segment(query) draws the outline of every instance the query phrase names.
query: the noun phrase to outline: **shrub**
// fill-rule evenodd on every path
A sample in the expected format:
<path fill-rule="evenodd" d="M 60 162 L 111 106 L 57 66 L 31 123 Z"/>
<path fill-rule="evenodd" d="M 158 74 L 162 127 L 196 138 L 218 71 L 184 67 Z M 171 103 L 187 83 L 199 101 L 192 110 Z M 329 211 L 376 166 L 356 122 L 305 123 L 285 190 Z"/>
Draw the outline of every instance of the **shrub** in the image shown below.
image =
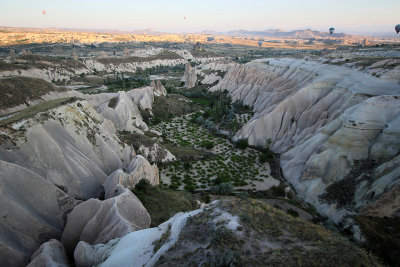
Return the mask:
<path fill-rule="evenodd" d="M 201 142 L 200 147 L 206 148 L 207 149 L 212 149 L 214 147 L 214 143 L 213 142 L 204 140 L 204 141 Z"/>
<path fill-rule="evenodd" d="M 248 140 L 246 139 L 241 139 L 236 142 L 236 146 L 240 149 L 245 149 L 247 148 L 249 144 L 248 145 Z"/>
<path fill-rule="evenodd" d="M 275 195 L 280 197 L 284 197 L 285 195 L 285 189 L 284 185 L 280 184 L 282 185 L 272 187 L 271 189 L 274 194 Z"/>
<path fill-rule="evenodd" d="M 185 170 L 188 170 L 192 167 L 190 162 L 184 162 L 183 166 Z"/>
<path fill-rule="evenodd" d="M 231 195 L 233 192 L 233 188 L 232 184 L 228 183 L 222 183 L 217 186 L 210 187 L 211 193 L 219 195 Z"/>
<path fill-rule="evenodd" d="M 299 213 L 295 210 L 291 208 L 290 207 L 287 211 L 287 213 L 293 216 L 294 217 L 298 217 L 299 215 Z"/>

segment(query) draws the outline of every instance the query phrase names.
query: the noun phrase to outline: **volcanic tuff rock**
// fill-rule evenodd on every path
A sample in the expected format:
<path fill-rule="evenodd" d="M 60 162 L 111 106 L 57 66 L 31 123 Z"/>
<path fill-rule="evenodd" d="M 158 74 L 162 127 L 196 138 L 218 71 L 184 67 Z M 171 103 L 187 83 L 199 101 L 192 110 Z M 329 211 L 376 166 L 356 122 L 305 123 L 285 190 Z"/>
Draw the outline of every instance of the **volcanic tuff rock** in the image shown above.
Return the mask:
<path fill-rule="evenodd" d="M 129 189 L 133 189 L 138 182 L 143 179 L 148 180 L 150 184 L 154 186 L 159 184 L 159 172 L 156 164 L 151 165 L 143 156 L 137 155 L 132 161 L 128 167 L 125 173 L 123 170 L 119 169 L 110 174 L 104 184 L 105 194 L 105 198 L 113 197 L 116 191 L 116 186 L 120 185 L 125 188 Z"/>
<path fill-rule="evenodd" d="M 382 80 L 345 67 L 326 65 L 310 61 L 291 59 L 266 59 L 251 62 L 237 67 L 228 72 L 220 83 L 210 89 L 211 91 L 228 89 L 233 101 L 238 100 L 253 107 L 255 116 L 234 136 L 234 140 L 248 138 L 250 145 L 265 146 L 268 139 L 272 141 L 270 147 L 273 151 L 281 154 L 281 167 L 286 178 L 291 182 L 302 197 L 316 206 L 320 213 L 327 215 L 336 221 L 341 220 L 343 215 L 358 211 L 368 204 L 379 203 L 379 199 L 395 189 L 398 179 L 396 168 L 392 167 L 389 174 L 377 171 L 376 164 L 390 163 L 399 154 L 400 128 L 400 102 L 399 98 L 400 88 L 396 81 Z M 356 167 L 359 162 L 371 162 L 369 169 Z M 348 189 L 347 193 L 340 195 L 336 190 L 342 186 Z M 385 209 L 388 216 L 394 216 L 398 211 Z M 388 205 L 398 206 L 398 200 L 392 199 Z"/>
<path fill-rule="evenodd" d="M 38 175 L 33 171 L 16 164 L 11 163 L 0 160 L 0 230 L 0 258 L 5 266 L 21 266 L 26 265 L 29 261 L 31 256 L 40 245 L 51 238 L 60 238 L 64 227 L 64 222 L 65 214 L 71 210 L 78 202 L 53 184 L 48 181 L 43 177 Z"/>
<path fill-rule="evenodd" d="M 150 87 L 152 87 L 154 91 L 154 94 L 157 96 L 166 96 L 167 94 L 167 92 L 165 88 L 158 79 L 156 83 L 154 80 L 153 80 L 150 85 Z"/>
<path fill-rule="evenodd" d="M 179 59 L 158 59 L 147 61 L 146 60 L 137 62 L 118 62 L 119 58 L 115 58 L 117 62 L 113 63 L 104 63 L 100 62 L 96 59 L 89 59 L 77 61 L 74 61 L 75 64 L 66 64 L 61 60 L 55 59 L 51 57 L 47 57 L 35 55 L 29 55 L 36 59 L 33 61 L 27 61 L 28 65 L 21 66 L 13 64 L 9 64 L 9 70 L 0 71 L 0 77 L 19 76 L 24 76 L 28 77 L 39 78 L 49 82 L 54 81 L 68 81 L 80 75 L 87 75 L 98 71 L 110 73 L 121 72 L 134 72 L 139 68 L 143 70 L 150 68 L 161 66 L 174 66 L 184 64 L 190 58 L 193 62 L 204 63 L 211 62 L 222 59 L 220 57 L 208 58 L 194 58 L 188 50 L 173 50 L 173 52 L 183 57 Z M 154 49 L 150 49 L 141 53 L 144 56 L 149 56 L 154 55 Z M 52 61 L 50 65 L 48 61 Z"/>
<path fill-rule="evenodd" d="M 121 188 L 116 196 L 103 201 L 96 199 L 90 199 L 76 206 L 68 216 L 67 223 L 64 230 L 61 241 L 64 245 L 68 253 L 72 254 L 78 241 L 84 241 L 91 244 L 105 243 L 112 239 L 121 237 L 131 232 L 150 227 L 150 216 L 138 198 L 128 189 Z"/>
<path fill-rule="evenodd" d="M 228 201 L 214 202 L 198 210 L 184 213 L 178 213 L 166 222 L 156 227 L 133 232 L 119 239 L 114 239 L 105 244 L 91 245 L 82 241 L 78 243 L 74 253 L 75 262 L 77 267 L 98 266 L 185 266 L 189 261 L 192 266 L 274 266 L 278 265 L 291 266 L 298 266 L 300 262 L 306 266 L 329 266 L 333 265 L 348 266 L 358 263 L 373 266 L 378 264 L 377 260 L 352 244 L 348 241 L 334 235 L 322 227 L 293 217 L 283 212 L 263 203 L 255 201 L 241 201 L 232 199 Z"/>
<path fill-rule="evenodd" d="M 155 88 L 149 86 L 141 88 L 135 89 L 128 92 L 121 91 L 117 93 L 107 93 L 92 95 L 86 97 L 87 101 L 94 107 L 101 116 L 113 122 L 117 130 L 134 131 L 143 134 L 143 131 L 148 131 L 148 126 L 143 121 L 139 110 L 151 110 L 154 100 Z M 115 104 L 111 103 L 115 100 Z M 163 89 L 157 88 L 161 90 Z"/>
<path fill-rule="evenodd" d="M 0 224 L 2 230 L 0 236 L 0 259 L 6 259 L 4 263 L 10 266 L 17 266 L 27 264 L 33 252 L 43 243 L 52 238 L 60 238 L 64 228 L 66 215 L 80 202 L 74 199 L 85 200 L 94 197 L 101 197 L 103 189 L 103 184 L 109 175 L 116 170 L 127 168 L 136 154 L 132 146 L 127 145 L 121 142 L 116 134 L 116 130 L 112 121 L 105 119 L 93 109 L 89 103 L 83 100 L 79 100 L 49 110 L 13 124 L 8 128 L 2 128 L 1 132 L 0 155 L 0 203 L 1 211 Z M 113 211 L 113 206 L 120 207 L 119 201 L 126 200 L 130 203 L 139 203 L 131 206 L 132 210 L 125 213 L 136 214 L 147 222 L 148 215 L 134 195 L 129 190 L 124 194 L 121 190 L 119 200 L 110 200 L 101 206 L 103 214 L 108 214 L 110 221 L 114 215 L 117 219 L 121 211 Z M 150 177 L 149 169 L 153 175 L 157 175 L 152 181 L 158 181 L 158 171 L 157 166 L 142 169 L 138 163 L 132 167 L 129 171 L 134 178 L 141 180 L 140 175 L 133 172 L 137 169 L 144 177 Z M 153 92 L 151 88 L 138 91 L 134 101 L 125 93 L 125 98 L 132 102 L 131 110 L 138 110 L 136 105 L 140 105 L 140 101 L 149 97 L 145 95 L 147 91 Z M 126 232 L 136 228 L 130 224 L 123 222 Z M 145 227 L 144 223 L 138 226 Z M 141 103 L 147 105 L 145 100 Z M 112 209 L 107 212 L 106 208 Z M 129 223 L 134 220 L 128 219 Z"/>
<path fill-rule="evenodd" d="M 41 245 L 39 248 L 32 256 L 31 262 L 26 267 L 54 267 L 52 266 L 65 267 L 70 266 L 65 250 L 61 242 L 55 239 L 53 239 Z"/>
<path fill-rule="evenodd" d="M 205 75 L 204 79 L 200 82 L 203 84 L 214 84 L 216 82 L 221 80 L 222 78 L 214 73 L 212 73 L 208 75 Z"/>
<path fill-rule="evenodd" d="M 196 69 L 191 66 L 190 62 L 187 62 L 185 67 L 185 71 L 184 74 L 183 79 L 185 83 L 185 87 L 187 88 L 191 88 L 194 87 L 197 80 Z"/>

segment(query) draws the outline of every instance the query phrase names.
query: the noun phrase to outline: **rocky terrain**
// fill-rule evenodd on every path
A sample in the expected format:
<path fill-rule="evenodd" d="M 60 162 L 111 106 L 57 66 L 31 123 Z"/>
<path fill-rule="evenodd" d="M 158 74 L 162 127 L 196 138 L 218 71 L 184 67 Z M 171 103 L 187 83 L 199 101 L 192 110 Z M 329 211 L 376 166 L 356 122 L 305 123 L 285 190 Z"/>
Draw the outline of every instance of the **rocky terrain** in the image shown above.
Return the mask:
<path fill-rule="evenodd" d="M 76 266 L 151 266 L 156 265 L 160 266 L 183 265 L 189 263 L 194 266 L 210 265 L 215 266 L 254 266 L 265 265 L 288 266 L 302 265 L 306 266 L 355 265 L 374 266 L 379 265 L 379 261 L 365 252 L 355 247 L 351 243 L 333 235 L 322 227 L 296 219 L 285 213 L 260 202 L 252 202 L 236 200 L 214 202 L 201 209 L 186 213 L 179 213 L 166 222 L 157 227 L 131 233 L 120 239 L 111 240 L 107 244 L 94 246 L 82 241 L 78 244 L 74 254 Z M 307 231 L 301 232 L 305 227 Z"/>
<path fill-rule="evenodd" d="M 294 187 L 300 196 L 317 207 L 319 212 L 338 222 L 347 214 L 357 212 L 369 215 L 388 216 L 399 216 L 400 206 L 397 198 L 389 199 L 388 195 L 393 195 L 398 189 L 398 169 L 395 163 L 398 157 L 399 138 L 397 126 L 399 120 L 400 92 L 399 80 L 387 79 L 379 79 L 356 70 L 339 66 L 333 66 L 310 61 L 283 58 L 259 60 L 236 67 L 227 73 L 222 81 L 209 90 L 211 91 L 227 89 L 233 100 L 239 100 L 253 107 L 255 113 L 252 119 L 235 135 L 234 139 L 248 139 L 250 145 L 267 146 L 267 140 L 271 140 L 269 147 L 281 155 L 281 167 L 286 178 Z M 386 209 L 382 203 L 388 204 Z"/>
<path fill-rule="evenodd" d="M 152 165 L 143 157 L 135 154 L 135 149 L 131 146 L 121 142 L 117 134 L 117 128 L 126 129 L 120 125 L 130 125 L 136 129 L 148 127 L 141 119 L 139 109 L 152 106 L 154 94 L 163 94 L 162 87 L 153 86 L 127 94 L 123 93 L 105 96 L 90 97 L 74 92 L 79 98 L 73 97 L 69 103 L 60 105 L 17 122 L 9 120 L 25 111 L 25 109 L 11 115 L 6 119 L 11 122 L 1 129 L 0 167 L 2 175 L 1 184 L 1 259 L 5 264 L 16 266 L 28 263 L 31 255 L 40 245 L 51 238 L 61 239 L 68 252 L 72 253 L 78 240 L 84 240 L 95 243 L 104 242 L 138 229 L 147 228 L 150 224 L 150 218 L 146 210 L 132 192 L 125 188 L 131 188 L 142 179 L 148 179 L 154 186 L 160 182 L 157 165 Z M 108 103 L 114 97 L 118 98 L 114 110 L 125 110 L 118 113 L 106 112 Z M 100 108 L 99 113 L 93 109 L 101 105 L 103 100 L 106 104 L 106 109 Z M 43 105 L 49 102 L 40 103 L 36 105 Z"/>
<path fill-rule="evenodd" d="M 380 266 L 383 262 L 397 265 L 398 237 L 396 233 L 400 216 L 399 149 L 400 88 L 398 50 L 345 50 L 304 52 L 288 57 L 291 52 L 263 51 L 274 57 L 249 61 L 265 54 L 241 58 L 244 47 L 222 45 L 218 55 L 203 48 L 199 50 L 153 47 L 130 51 L 126 49 L 101 53 L 99 57 L 60 57 L 29 54 L 4 57 L 0 64 L 0 259 L 7 266 L 150 266 L 158 265 L 255 266 L 261 264 L 279 266 Z M 360 246 L 366 246 L 374 255 Z"/>

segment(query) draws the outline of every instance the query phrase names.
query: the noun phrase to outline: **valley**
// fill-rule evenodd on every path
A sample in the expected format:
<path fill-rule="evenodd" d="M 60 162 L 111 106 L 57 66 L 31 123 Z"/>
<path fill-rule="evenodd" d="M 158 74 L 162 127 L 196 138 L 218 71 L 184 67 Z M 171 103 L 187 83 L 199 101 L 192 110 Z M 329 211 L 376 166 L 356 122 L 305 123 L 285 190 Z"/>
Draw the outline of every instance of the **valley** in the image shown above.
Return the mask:
<path fill-rule="evenodd" d="M 153 40 L 129 39 L 92 45 L 92 39 L 79 44 L 9 44 L 0 49 L 0 198 L 0 259 L 8 266 L 37 266 L 61 264 L 65 266 L 184 265 L 188 261 L 200 266 L 255 266 L 259 264 L 283 266 L 374 266 L 398 264 L 398 224 L 400 213 L 399 182 L 400 122 L 400 46 L 396 43 L 361 45 L 350 43 L 305 45 L 298 47 L 255 45 L 230 41 L 210 43 L 162 40 L 162 35 Z M 370 244 L 374 242 L 382 244 L 378 249 Z M 366 227 L 372 222 L 377 224 L 374 229 Z M 19 48 L 20 54 L 8 53 Z"/>

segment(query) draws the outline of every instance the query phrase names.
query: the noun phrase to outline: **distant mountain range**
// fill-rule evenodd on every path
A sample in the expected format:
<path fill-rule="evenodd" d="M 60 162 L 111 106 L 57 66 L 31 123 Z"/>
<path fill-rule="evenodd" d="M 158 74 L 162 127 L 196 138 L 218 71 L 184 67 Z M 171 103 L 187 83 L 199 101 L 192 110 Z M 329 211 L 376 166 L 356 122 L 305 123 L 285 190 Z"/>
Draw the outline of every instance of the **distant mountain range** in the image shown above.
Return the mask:
<path fill-rule="evenodd" d="M 271 29 L 259 31 L 242 30 L 236 30 L 225 32 L 221 32 L 210 30 L 206 30 L 199 32 L 193 32 L 196 34 L 221 35 L 229 36 L 262 38 L 266 37 L 285 38 L 301 39 L 324 38 L 331 36 L 327 30 L 326 32 L 313 30 L 309 29 L 301 30 L 286 31 L 278 29 Z M 62 28 L 43 28 L 21 27 L 0 27 L 0 31 L 7 32 L 47 32 L 52 31 L 75 32 L 92 32 L 112 34 L 135 34 L 158 35 L 171 34 L 168 32 L 157 31 L 152 29 L 132 30 L 104 29 L 84 29 Z M 368 33 L 364 33 L 356 34 L 360 36 L 390 37 L 393 38 L 393 33 L 383 32 L 372 32 Z M 350 38 L 355 35 L 343 33 L 334 33 L 333 37 Z M 190 34 L 190 32 L 186 32 L 186 34 Z"/>
<path fill-rule="evenodd" d="M 227 32 L 225 35 L 233 36 L 248 37 L 252 36 L 271 37 L 293 38 L 300 39 L 304 38 L 305 39 L 316 38 L 329 37 L 330 35 L 328 31 L 326 32 L 314 31 L 310 29 L 306 29 L 308 30 L 297 30 L 286 32 L 287 31 L 277 30 L 255 31 L 239 30 Z M 336 37 L 349 37 L 352 36 L 347 34 L 341 33 L 334 33 L 335 38 Z"/>
<path fill-rule="evenodd" d="M 309 29 L 303 30 L 285 31 L 277 29 L 275 30 L 256 31 L 242 30 L 238 30 L 226 32 L 204 31 L 200 32 L 200 34 L 224 35 L 230 36 L 247 37 L 274 37 L 303 39 L 318 38 L 325 38 L 330 36 L 329 32 L 316 31 Z M 334 33 L 333 37 L 350 37 L 352 36 L 347 34 L 341 33 Z"/>

